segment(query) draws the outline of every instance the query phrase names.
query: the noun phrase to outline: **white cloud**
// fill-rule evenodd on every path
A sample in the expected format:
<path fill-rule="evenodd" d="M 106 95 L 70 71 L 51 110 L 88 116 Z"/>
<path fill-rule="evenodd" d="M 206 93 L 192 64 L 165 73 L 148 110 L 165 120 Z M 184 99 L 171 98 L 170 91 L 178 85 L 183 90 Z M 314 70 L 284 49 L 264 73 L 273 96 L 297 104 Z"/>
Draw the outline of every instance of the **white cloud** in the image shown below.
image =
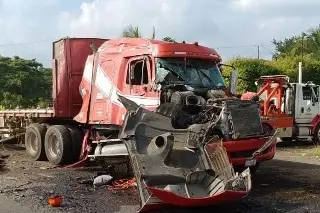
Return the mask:
<path fill-rule="evenodd" d="M 139 26 L 144 36 L 151 36 L 152 32 L 152 26 L 156 26 L 156 33 L 158 38 L 162 38 L 166 36 L 172 36 L 178 39 L 205 40 L 219 33 L 219 29 L 216 24 L 211 13 L 200 13 L 207 9 L 213 9 L 209 12 L 219 14 L 219 10 L 215 8 L 211 4 L 206 5 L 207 1 L 201 0 L 195 5 L 191 0 L 153 0 L 151 4 L 149 0 L 140 0 L 136 1 L 120 0 L 115 1 L 109 0 L 97 0 L 91 3 L 82 3 L 80 9 L 80 13 L 75 13 L 65 12 L 60 16 L 61 23 L 70 23 L 67 25 L 60 24 L 62 32 L 68 32 L 72 35 L 91 36 L 103 35 L 107 37 L 116 37 L 120 36 L 123 28 L 130 24 Z"/>
<path fill-rule="evenodd" d="M 56 28 L 54 19 L 56 18 L 55 14 L 60 0 L 47 0 L 43 1 L 31 0 L 0 0 L 0 22 L 1 26 L 0 47 L 0 55 L 9 56 L 16 55 L 27 58 L 37 58 L 44 63 L 49 64 L 50 56 L 50 49 L 51 45 L 50 41 L 55 34 Z M 48 42 L 43 42 L 44 40 L 48 40 Z"/>
<path fill-rule="evenodd" d="M 320 0 L 230 0 L 230 6 L 235 10 L 243 12 L 247 12 L 260 15 L 265 15 L 271 17 L 285 16 L 286 17 L 319 17 Z"/>

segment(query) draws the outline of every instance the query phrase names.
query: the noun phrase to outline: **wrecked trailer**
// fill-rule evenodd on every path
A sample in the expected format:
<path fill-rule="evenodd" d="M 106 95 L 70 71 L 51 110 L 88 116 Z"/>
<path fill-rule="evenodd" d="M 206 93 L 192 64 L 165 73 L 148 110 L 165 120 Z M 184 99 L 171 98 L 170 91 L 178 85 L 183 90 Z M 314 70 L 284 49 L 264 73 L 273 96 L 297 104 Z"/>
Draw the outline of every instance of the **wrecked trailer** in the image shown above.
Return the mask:
<path fill-rule="evenodd" d="M 127 113 L 125 118 L 123 127 L 119 135 L 127 147 L 140 195 L 141 205 L 139 212 L 154 210 L 166 206 L 172 206 L 187 207 L 215 205 L 240 199 L 248 195 L 251 189 L 251 178 L 250 169 L 248 168 L 239 175 L 235 173 L 233 168 L 229 161 L 227 154 L 219 137 L 215 137 L 212 132 L 213 127 L 221 121 L 223 107 L 214 105 L 200 113 L 201 119 L 192 118 L 198 123 L 190 124 L 186 129 L 177 129 L 172 126 L 173 122 L 177 117 L 173 107 L 168 107 L 165 114 L 170 116 L 166 116 L 162 113 L 150 111 L 144 108 L 139 106 L 134 102 L 119 95 L 119 99 L 127 109 Z M 215 146 L 209 145 L 216 142 Z"/>

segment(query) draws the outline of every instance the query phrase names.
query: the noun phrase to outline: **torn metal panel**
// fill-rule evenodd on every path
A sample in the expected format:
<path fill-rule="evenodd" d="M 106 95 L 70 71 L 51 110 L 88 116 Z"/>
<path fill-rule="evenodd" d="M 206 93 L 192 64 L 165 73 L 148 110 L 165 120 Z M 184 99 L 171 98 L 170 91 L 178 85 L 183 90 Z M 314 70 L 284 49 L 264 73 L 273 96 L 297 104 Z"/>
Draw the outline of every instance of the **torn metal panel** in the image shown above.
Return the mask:
<path fill-rule="evenodd" d="M 246 170 L 239 176 L 235 174 L 229 161 L 225 150 L 222 146 L 218 146 L 213 150 L 208 150 L 207 141 L 204 137 L 211 126 L 211 122 L 203 124 L 194 124 L 186 129 L 176 129 L 172 127 L 170 118 L 140 107 L 129 110 L 127 114 L 120 137 L 124 142 L 128 150 L 140 194 L 141 204 L 141 211 L 158 206 L 166 205 L 183 206 L 198 206 L 219 204 L 241 198 L 247 195 L 251 189 L 251 178 L 249 169 Z M 214 139 L 209 141 L 215 143 Z"/>

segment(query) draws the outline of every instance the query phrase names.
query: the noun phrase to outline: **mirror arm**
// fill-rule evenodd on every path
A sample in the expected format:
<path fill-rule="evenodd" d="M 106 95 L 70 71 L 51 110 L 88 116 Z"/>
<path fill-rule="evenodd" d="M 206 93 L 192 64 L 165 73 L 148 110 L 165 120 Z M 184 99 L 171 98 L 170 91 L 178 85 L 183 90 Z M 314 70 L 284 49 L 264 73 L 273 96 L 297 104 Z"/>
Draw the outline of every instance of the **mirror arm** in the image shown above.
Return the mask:
<path fill-rule="evenodd" d="M 233 65 L 223 64 L 224 63 L 219 63 L 219 67 L 223 66 L 230 67 L 234 70 L 236 70 L 236 69 Z"/>

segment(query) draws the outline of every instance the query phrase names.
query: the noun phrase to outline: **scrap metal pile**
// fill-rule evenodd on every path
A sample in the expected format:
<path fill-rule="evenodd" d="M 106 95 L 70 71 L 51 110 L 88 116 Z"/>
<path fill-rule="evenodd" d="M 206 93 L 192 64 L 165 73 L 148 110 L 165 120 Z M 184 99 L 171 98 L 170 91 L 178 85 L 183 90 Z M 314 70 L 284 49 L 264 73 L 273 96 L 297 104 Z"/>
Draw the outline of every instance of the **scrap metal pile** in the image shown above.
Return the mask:
<path fill-rule="evenodd" d="M 225 131 L 227 136 L 240 138 L 246 131 L 246 125 L 238 126 L 235 132 L 229 132 L 225 122 L 230 122 L 227 116 L 230 108 L 234 109 L 236 104 L 239 109 L 243 105 L 249 106 L 246 111 L 255 105 L 249 101 L 233 100 L 216 100 L 196 114 L 189 112 L 194 112 L 196 105 L 189 107 L 170 103 L 160 105 L 156 112 L 150 111 L 119 95 L 120 100 L 128 111 L 120 135 L 128 150 L 141 200 L 141 211 L 147 211 L 164 205 L 183 206 L 198 206 L 219 204 L 242 198 L 248 194 L 251 189 L 251 175 L 249 169 L 244 170 L 240 175 L 236 174 L 221 143 L 221 137 L 217 134 L 217 130 Z M 255 132 L 251 129 L 250 134 Z M 222 129 L 216 126 L 224 127 Z"/>

